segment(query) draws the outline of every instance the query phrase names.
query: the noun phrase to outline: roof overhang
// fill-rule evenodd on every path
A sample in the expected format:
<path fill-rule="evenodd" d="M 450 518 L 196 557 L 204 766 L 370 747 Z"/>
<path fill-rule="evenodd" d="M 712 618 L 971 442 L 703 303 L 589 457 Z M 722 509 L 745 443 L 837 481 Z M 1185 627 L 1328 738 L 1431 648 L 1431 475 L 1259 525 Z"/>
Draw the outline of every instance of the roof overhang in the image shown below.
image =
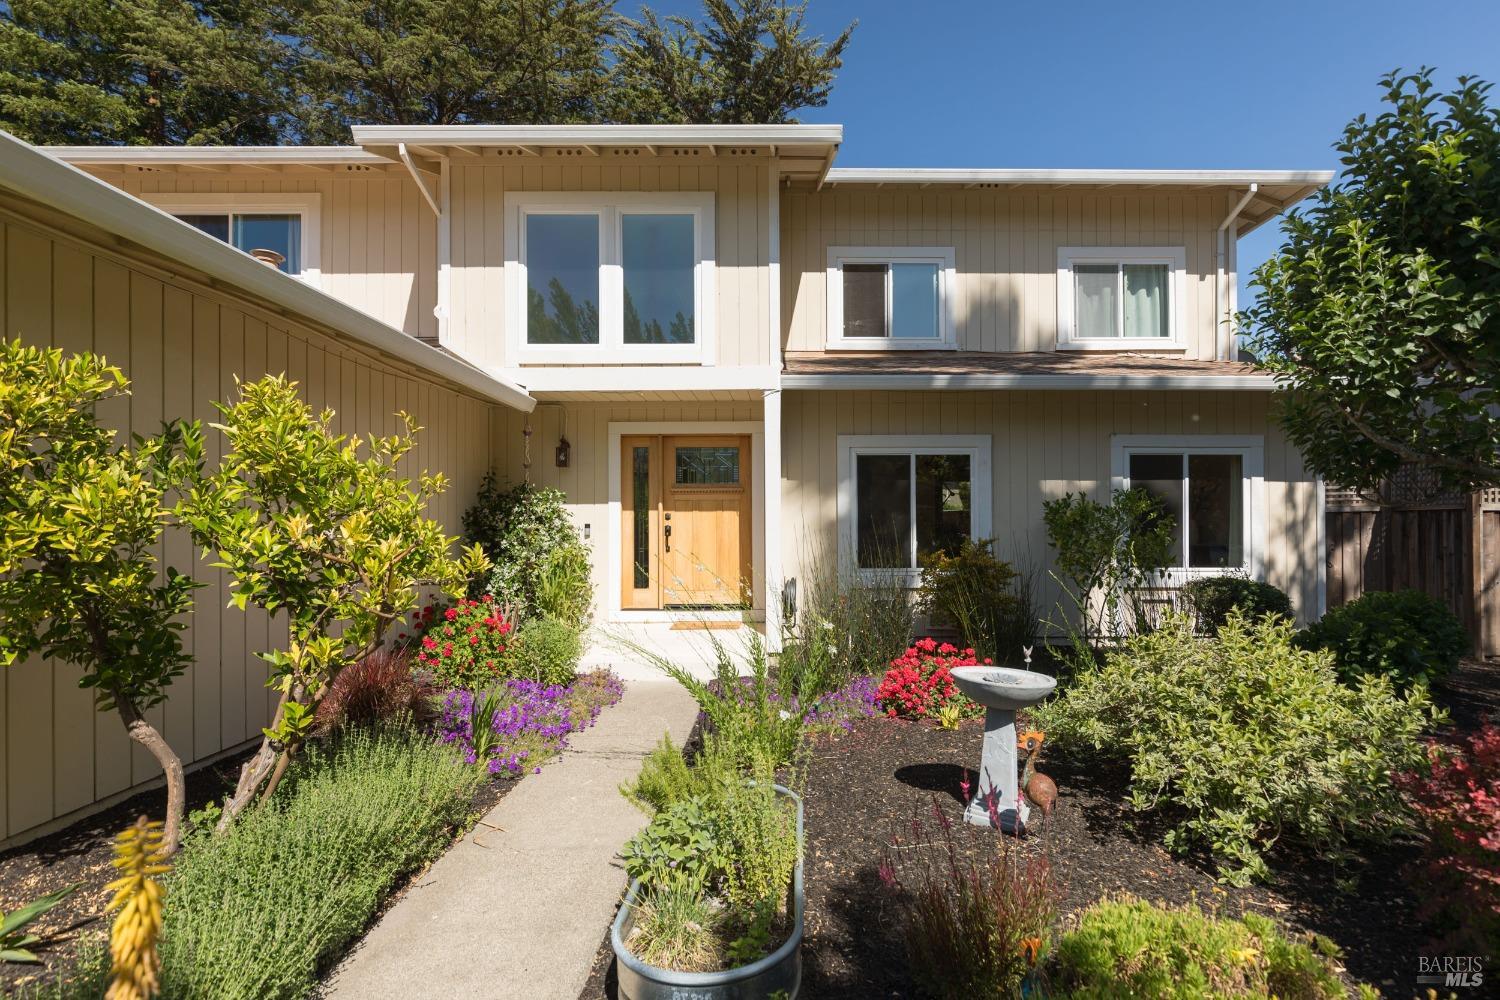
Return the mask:
<path fill-rule="evenodd" d="M 482 371 L 300 281 L 260 263 L 240 251 L 6 133 L 0 131 L 0 188 L 110 233 L 121 240 L 182 264 L 185 269 L 241 292 L 273 310 L 304 319 L 489 400 L 529 412 L 536 401 L 517 384 Z"/>
<path fill-rule="evenodd" d="M 1261 375 L 1213 375 L 1084 373 L 1047 375 L 1010 373 L 913 374 L 784 374 L 781 379 L 782 389 L 915 391 L 922 390 L 977 391 L 986 390 L 1198 390 L 1273 391 L 1277 387 L 1273 377 Z"/>
<path fill-rule="evenodd" d="M 1137 191 L 1159 188 L 1199 190 L 1222 189 L 1243 191 L 1256 184 L 1258 190 L 1239 215 L 1236 226 L 1237 235 L 1245 235 L 1330 182 L 1334 176 L 1333 171 L 1050 169 L 861 168 L 832 168 L 823 182 L 830 186 L 914 186 L 919 187 L 948 186 L 971 189 L 1007 190 L 1028 187 L 1074 187 L 1088 189 L 1130 188 Z"/>
<path fill-rule="evenodd" d="M 467 125 L 431 126 L 369 125 L 352 127 L 353 142 L 369 153 L 396 160 L 403 145 L 416 157 L 461 159 L 577 162 L 581 159 L 621 160 L 647 155 L 689 159 L 702 157 L 736 159 L 758 156 L 776 157 L 780 174 L 793 180 L 822 181 L 842 140 L 842 125 Z"/>
<path fill-rule="evenodd" d="M 128 169 L 147 171 L 168 171 L 262 174 L 267 173 L 389 170 L 404 169 L 391 159 L 353 146 L 42 146 L 37 148 L 57 158 L 86 170 L 106 172 Z"/>

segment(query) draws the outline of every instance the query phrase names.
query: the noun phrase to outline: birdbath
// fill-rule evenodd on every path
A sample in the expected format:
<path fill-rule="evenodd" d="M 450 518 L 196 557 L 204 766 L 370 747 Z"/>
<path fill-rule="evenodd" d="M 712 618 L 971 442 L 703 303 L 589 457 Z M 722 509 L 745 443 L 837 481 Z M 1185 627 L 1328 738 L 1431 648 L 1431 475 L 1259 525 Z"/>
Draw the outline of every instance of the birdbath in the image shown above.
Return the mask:
<path fill-rule="evenodd" d="M 975 794 L 965 809 L 964 820 L 975 825 L 991 826 L 990 802 L 997 806 L 1000 830 L 1017 834 L 1026 822 L 1030 811 L 1019 790 L 1016 711 L 1044 700 L 1056 688 L 1055 678 L 1028 670 L 987 666 L 952 667 L 951 677 L 962 692 L 986 708 L 985 729 L 979 777 Z"/>

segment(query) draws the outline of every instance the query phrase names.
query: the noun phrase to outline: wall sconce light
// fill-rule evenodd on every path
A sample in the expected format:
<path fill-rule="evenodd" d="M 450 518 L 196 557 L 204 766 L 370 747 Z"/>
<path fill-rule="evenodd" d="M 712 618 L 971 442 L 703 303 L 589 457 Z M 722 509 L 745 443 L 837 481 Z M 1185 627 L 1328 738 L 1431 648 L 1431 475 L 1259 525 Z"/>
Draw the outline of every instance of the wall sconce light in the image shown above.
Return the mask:
<path fill-rule="evenodd" d="M 570 444 L 566 436 L 561 436 L 555 450 L 555 463 L 558 468 L 565 468 L 569 467 L 570 459 Z"/>

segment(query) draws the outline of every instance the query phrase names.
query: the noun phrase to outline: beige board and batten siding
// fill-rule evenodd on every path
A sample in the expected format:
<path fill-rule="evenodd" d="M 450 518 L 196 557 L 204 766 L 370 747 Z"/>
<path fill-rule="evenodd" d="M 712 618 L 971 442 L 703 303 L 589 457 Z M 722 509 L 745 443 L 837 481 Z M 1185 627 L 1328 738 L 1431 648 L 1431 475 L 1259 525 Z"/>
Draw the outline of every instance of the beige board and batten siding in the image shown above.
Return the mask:
<path fill-rule="evenodd" d="M 561 157 L 558 150 L 547 150 L 545 158 L 523 158 L 504 164 L 454 157 L 450 166 L 451 255 L 449 348 L 489 370 L 510 364 L 505 357 L 506 285 L 506 193 L 511 192 L 600 192 L 604 201 L 611 192 L 710 192 L 714 194 L 716 308 L 714 342 L 718 366 L 764 366 L 770 363 L 770 345 L 767 340 L 769 288 L 769 158 L 748 155 L 741 163 L 695 150 L 657 156 L 607 149 L 598 157 Z"/>
<path fill-rule="evenodd" d="M 405 365 L 391 363 L 349 341 L 194 278 L 178 263 L 126 249 L 102 232 L 0 192 L 0 316 L 5 334 L 33 344 L 102 354 L 131 378 L 132 394 L 101 403 L 99 418 L 122 431 L 153 433 L 169 418 L 218 419 L 212 403 L 233 398 L 236 380 L 283 372 L 301 384 L 311 406 L 334 408 L 341 433 L 391 433 L 398 429 L 395 411 L 407 410 L 424 428 L 403 467 L 408 474 L 442 470 L 452 482 L 432 511 L 454 535 L 492 457 L 504 462 L 504 442 L 490 443 L 492 404 Z M 74 666 L 38 658 L 0 671 L 0 845 L 26 838 L 150 782 L 160 773 L 151 758 L 128 741 L 116 714 L 96 712 Z M 226 576 L 200 557 L 184 534 L 173 532 L 163 541 L 162 561 L 202 580 L 185 642 L 195 662 L 171 687 L 169 700 L 147 713 L 187 764 L 208 759 L 257 737 L 275 707 L 264 664 L 253 654 L 285 643 L 284 630 L 262 612 L 229 609 Z M 212 464 L 225 449 L 221 433 L 206 433 L 207 461 Z"/>
<path fill-rule="evenodd" d="M 499 407 L 493 411 L 490 438 L 494 445 L 492 465 L 503 488 L 520 482 L 528 476 L 522 442 L 528 421 L 531 426 L 529 479 L 541 486 L 564 491 L 567 509 L 580 533 L 587 529 L 594 593 L 593 613 L 595 622 L 606 622 L 615 610 L 606 606 L 610 590 L 608 546 L 621 546 L 621 529 L 610 507 L 612 482 L 610 472 L 611 424 L 660 424 L 664 427 L 711 423 L 760 424 L 763 419 L 762 404 L 757 398 L 719 401 L 683 400 L 540 403 L 530 416 Z M 555 466 L 555 446 L 564 435 L 570 443 L 570 463 L 565 469 Z M 754 580 L 754 608 L 764 608 L 764 588 Z"/>
<path fill-rule="evenodd" d="M 1256 540 L 1266 581 L 1288 591 L 1302 621 L 1319 615 L 1320 512 L 1316 481 L 1269 414 L 1270 394 L 1259 392 L 1159 391 L 1065 391 L 919 392 L 785 390 L 783 394 L 783 567 L 787 577 L 808 577 L 807 554 L 837 553 L 839 534 L 850 527 L 838 524 L 838 435 L 990 435 L 994 535 L 998 554 L 1035 570 L 1040 614 L 1052 616 L 1061 594 L 1049 575 L 1051 564 L 1043 518 L 1043 502 L 1073 490 L 1103 498 L 1111 488 L 1111 435 L 1255 435 L 1264 437 L 1265 534 Z"/>
<path fill-rule="evenodd" d="M 177 195 L 223 195 L 230 204 L 236 195 L 318 194 L 319 198 L 321 290 L 413 336 L 436 340 L 439 326 L 434 311 L 437 301 L 436 217 L 410 177 L 402 169 L 342 164 L 317 172 L 286 171 L 253 175 L 218 172 L 196 172 L 173 166 L 94 168 L 94 175 L 145 201 Z"/>
<path fill-rule="evenodd" d="M 1230 193 L 1083 191 L 1054 188 L 997 190 L 900 187 L 872 188 L 837 186 L 814 192 L 795 190 L 784 193 L 781 212 L 783 346 L 789 351 L 822 351 L 827 343 L 826 269 L 829 246 L 909 247 L 953 247 L 955 251 L 957 347 L 966 351 L 1052 351 L 1057 345 L 1057 269 L 1059 247 L 1163 246 L 1185 248 L 1186 272 L 1182 298 L 1187 346 L 1175 356 L 1215 359 L 1218 333 L 1215 318 L 1216 228 L 1234 203 Z"/>

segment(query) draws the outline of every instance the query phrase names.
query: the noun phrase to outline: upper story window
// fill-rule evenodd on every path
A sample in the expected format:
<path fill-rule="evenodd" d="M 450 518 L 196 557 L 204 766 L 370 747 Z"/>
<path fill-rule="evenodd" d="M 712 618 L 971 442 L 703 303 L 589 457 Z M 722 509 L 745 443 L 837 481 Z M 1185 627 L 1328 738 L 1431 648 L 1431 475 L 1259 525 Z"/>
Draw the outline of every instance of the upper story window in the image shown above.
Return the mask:
<path fill-rule="evenodd" d="M 1185 250 L 1178 247 L 1129 247 L 1095 248 L 1065 247 L 1058 250 L 1058 347 L 1064 349 L 1173 349 L 1185 347 L 1180 293 L 1184 284 Z"/>
<path fill-rule="evenodd" d="M 711 343 L 713 302 L 713 194 L 710 193 L 515 193 L 507 196 L 509 290 L 513 304 L 507 329 L 512 355 L 522 363 L 591 363 L 712 362 Z"/>
<path fill-rule="evenodd" d="M 1176 436 L 1116 435 L 1112 440 L 1114 488 L 1142 488 L 1153 496 L 1177 526 L 1170 576 L 1184 577 L 1236 570 L 1257 575 L 1259 563 L 1255 542 L 1263 534 L 1255 528 L 1261 513 L 1260 493 L 1263 482 L 1263 439 L 1255 436 L 1192 435 Z"/>
<path fill-rule="evenodd" d="M 319 248 L 319 195 L 315 193 L 248 193 L 206 194 L 197 193 L 144 195 L 152 204 L 205 233 L 276 266 L 281 271 L 316 284 L 320 273 Z"/>
<path fill-rule="evenodd" d="M 827 345 L 829 349 L 866 350 L 950 349 L 955 346 L 951 304 L 955 268 L 953 247 L 830 247 L 828 252 L 827 293 L 828 310 Z"/>

